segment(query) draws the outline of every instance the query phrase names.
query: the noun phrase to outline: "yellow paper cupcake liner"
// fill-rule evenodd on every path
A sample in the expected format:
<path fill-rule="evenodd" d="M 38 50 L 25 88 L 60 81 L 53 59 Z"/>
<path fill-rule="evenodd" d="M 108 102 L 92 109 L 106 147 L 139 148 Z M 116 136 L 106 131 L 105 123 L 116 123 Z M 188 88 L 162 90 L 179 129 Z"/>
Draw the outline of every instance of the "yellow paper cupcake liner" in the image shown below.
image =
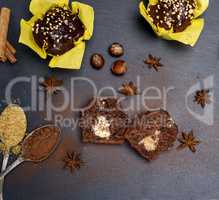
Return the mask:
<path fill-rule="evenodd" d="M 72 4 L 72 12 L 75 13 L 79 12 L 79 17 L 85 27 L 85 32 L 83 36 L 75 43 L 75 47 L 70 50 L 64 54 L 60 56 L 55 56 L 49 55 L 53 57 L 48 65 L 52 68 L 75 69 L 80 69 L 84 54 L 85 50 L 85 40 L 89 40 L 93 35 L 94 21 L 94 11 L 92 7 L 88 5 L 78 2 L 74 1 Z M 36 43 L 33 36 L 32 29 L 35 23 L 38 19 L 43 17 L 46 12 L 53 6 L 58 6 L 62 7 L 64 6 L 68 6 L 69 0 L 32 0 L 30 4 L 30 8 L 29 9 L 33 16 L 28 22 L 22 19 L 20 24 L 21 30 L 19 42 L 27 46 L 37 53 L 41 58 L 46 59 L 48 55 L 45 50 L 39 47 Z"/>
<path fill-rule="evenodd" d="M 204 19 L 202 18 L 196 18 L 203 14 L 208 7 L 209 3 L 209 0 L 197 0 L 197 8 L 195 9 L 194 18 L 192 21 L 190 26 L 186 28 L 187 29 L 182 32 L 178 33 L 174 33 L 173 30 L 167 30 L 158 26 L 154 25 L 152 17 L 148 14 L 148 9 L 150 5 L 156 5 L 158 2 L 158 0 L 149 0 L 149 2 L 147 8 L 146 7 L 143 2 L 140 3 L 139 8 L 140 13 L 146 20 L 151 26 L 154 31 L 158 36 L 168 40 L 173 40 L 178 41 L 184 44 L 189 45 L 193 47 L 196 43 L 197 42 L 204 27 Z"/>

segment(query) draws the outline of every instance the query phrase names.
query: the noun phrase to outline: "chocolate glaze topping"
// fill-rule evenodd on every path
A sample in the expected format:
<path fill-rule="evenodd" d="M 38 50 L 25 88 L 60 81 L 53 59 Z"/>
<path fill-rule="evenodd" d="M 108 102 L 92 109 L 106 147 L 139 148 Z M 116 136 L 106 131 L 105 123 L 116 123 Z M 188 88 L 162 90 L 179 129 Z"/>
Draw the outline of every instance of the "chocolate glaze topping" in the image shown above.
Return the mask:
<path fill-rule="evenodd" d="M 33 33 L 34 39 L 36 42 L 40 47 L 45 49 L 48 54 L 55 55 L 61 55 L 68 51 L 74 47 L 74 42 L 78 40 L 84 34 L 85 30 L 84 26 L 80 19 L 79 20 L 78 14 L 73 14 L 71 10 L 69 8 L 65 7 L 54 7 L 49 10 L 46 13 L 43 18 L 36 21 L 33 28 Z"/>
<path fill-rule="evenodd" d="M 149 6 L 149 14 L 153 19 L 153 23 L 157 26 L 161 27 L 167 30 L 169 30 L 173 28 L 173 32 L 181 32 L 185 30 L 190 24 L 191 26 L 191 20 L 193 19 L 194 15 L 194 11 L 196 7 L 196 0 L 158 0 L 158 4 Z"/>

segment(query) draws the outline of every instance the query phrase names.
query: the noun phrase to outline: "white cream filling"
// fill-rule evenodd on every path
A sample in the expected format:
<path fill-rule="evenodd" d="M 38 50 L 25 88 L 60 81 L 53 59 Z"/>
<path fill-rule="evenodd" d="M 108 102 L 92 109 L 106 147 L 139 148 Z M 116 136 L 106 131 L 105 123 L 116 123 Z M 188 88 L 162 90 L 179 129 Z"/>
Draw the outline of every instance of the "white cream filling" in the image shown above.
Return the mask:
<path fill-rule="evenodd" d="M 167 128 L 172 128 L 175 122 L 174 122 L 173 118 L 170 118 L 167 124 Z"/>
<path fill-rule="evenodd" d="M 149 151 L 155 151 L 157 147 L 159 140 L 160 131 L 156 130 L 154 134 L 155 135 L 148 136 L 144 138 L 144 139 L 139 142 L 139 144 L 143 144 L 146 150 Z"/>
<path fill-rule="evenodd" d="M 92 127 L 95 135 L 101 138 L 109 138 L 111 134 L 110 133 L 110 122 L 105 118 L 107 117 L 101 116 L 97 117 L 97 119 L 95 125 Z"/>

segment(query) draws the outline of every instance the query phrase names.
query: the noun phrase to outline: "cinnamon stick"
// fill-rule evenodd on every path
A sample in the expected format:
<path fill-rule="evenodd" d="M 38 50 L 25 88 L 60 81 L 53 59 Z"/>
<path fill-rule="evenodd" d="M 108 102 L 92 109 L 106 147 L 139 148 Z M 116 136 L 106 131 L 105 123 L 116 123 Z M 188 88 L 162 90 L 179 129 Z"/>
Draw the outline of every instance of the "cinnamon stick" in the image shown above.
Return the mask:
<path fill-rule="evenodd" d="M 5 62 L 7 61 L 7 59 L 5 55 L 4 57 L 0 58 L 0 61 Z"/>
<path fill-rule="evenodd" d="M 9 8 L 2 8 L 0 14 L 0 58 L 2 61 L 6 61 L 7 60 L 6 57 L 5 53 L 6 51 L 7 38 L 9 22 L 10 20 L 10 16 L 11 12 Z"/>
<path fill-rule="evenodd" d="M 5 55 L 11 64 L 13 64 L 17 62 L 17 60 L 13 53 L 11 52 L 9 48 L 6 48 Z"/>
<path fill-rule="evenodd" d="M 11 43 L 7 41 L 6 46 L 5 55 L 5 59 L 3 60 L 4 59 L 0 59 L 0 61 L 7 62 L 5 61 L 9 60 L 9 62 L 13 64 L 16 63 L 17 60 L 15 56 L 16 52 L 16 49 L 10 44 Z"/>
<path fill-rule="evenodd" d="M 8 48 L 10 50 L 12 54 L 16 54 L 16 49 L 11 45 L 9 41 L 7 41 L 6 44 L 6 48 Z"/>

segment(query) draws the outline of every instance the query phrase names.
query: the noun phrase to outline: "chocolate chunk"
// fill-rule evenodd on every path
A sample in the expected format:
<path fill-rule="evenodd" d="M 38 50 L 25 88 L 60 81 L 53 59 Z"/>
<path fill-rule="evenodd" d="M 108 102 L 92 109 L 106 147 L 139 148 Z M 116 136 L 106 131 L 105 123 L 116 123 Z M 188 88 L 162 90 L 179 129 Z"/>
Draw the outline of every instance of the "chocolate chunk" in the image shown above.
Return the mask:
<path fill-rule="evenodd" d="M 90 60 L 90 64 L 91 64 L 93 68 L 97 69 L 101 69 L 104 65 L 105 64 L 105 60 L 103 56 L 100 54 L 96 53 L 92 55 Z"/>
<path fill-rule="evenodd" d="M 36 21 L 33 28 L 33 34 L 35 42 L 42 48 L 45 49 L 48 54 L 55 55 L 61 55 L 65 53 L 74 47 L 74 42 L 78 40 L 84 34 L 85 30 L 83 23 L 81 21 L 78 16 L 78 13 L 74 14 L 72 12 L 69 8 L 63 7 L 54 7 L 49 10 L 46 13 L 43 17 L 43 18 Z"/>
<path fill-rule="evenodd" d="M 100 97 L 92 100 L 88 105 L 85 110 L 81 111 L 80 127 L 82 131 L 82 138 L 83 142 L 87 143 L 108 144 L 123 144 L 125 140 L 124 136 L 125 130 L 127 126 L 128 120 L 128 116 L 121 110 L 121 106 L 116 98 L 108 98 Z"/>
<path fill-rule="evenodd" d="M 118 76 L 124 75 L 127 71 L 128 70 L 127 63 L 123 60 L 118 60 L 114 62 L 111 69 L 112 73 Z"/>
<path fill-rule="evenodd" d="M 149 161 L 155 159 L 161 153 L 168 150 L 172 147 L 177 138 L 178 129 L 176 125 L 171 117 L 168 112 L 162 110 L 158 111 L 152 112 L 147 112 L 139 115 L 134 119 L 132 125 L 126 131 L 125 137 L 133 148 L 143 157 Z"/>
<path fill-rule="evenodd" d="M 114 43 L 109 47 L 109 51 L 108 49 L 110 55 L 114 57 L 119 57 L 123 55 L 124 53 L 124 49 L 122 45 L 118 43 Z"/>

